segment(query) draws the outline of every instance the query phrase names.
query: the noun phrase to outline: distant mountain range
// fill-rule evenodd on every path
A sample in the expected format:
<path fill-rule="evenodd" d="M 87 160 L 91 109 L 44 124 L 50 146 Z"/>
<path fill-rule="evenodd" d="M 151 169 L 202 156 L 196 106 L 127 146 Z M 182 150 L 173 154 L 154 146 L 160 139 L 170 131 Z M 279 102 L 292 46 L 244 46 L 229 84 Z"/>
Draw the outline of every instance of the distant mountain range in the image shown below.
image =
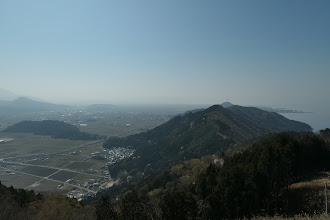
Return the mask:
<path fill-rule="evenodd" d="M 7 90 L 0 88 L 0 112 L 9 112 L 13 113 L 24 112 L 56 111 L 60 111 L 68 109 L 73 106 L 52 104 L 39 98 L 19 95 Z M 81 109 L 94 112 L 109 112 L 119 110 L 123 111 L 124 110 L 135 110 L 147 112 L 172 112 L 176 114 L 185 110 L 196 108 L 204 108 L 195 110 L 193 111 L 204 110 L 206 105 L 149 105 L 151 106 L 145 105 L 130 106 L 120 107 L 115 105 L 109 104 L 91 104 L 84 107 Z M 284 113 L 305 113 L 301 110 L 294 110 L 283 108 L 259 107 L 258 108 L 269 112 Z M 226 109 L 234 105 L 229 102 L 225 102 L 220 105 Z"/>
<path fill-rule="evenodd" d="M 4 89 L 0 88 L 0 100 L 7 101 L 11 101 L 18 98 L 19 96 L 20 98 L 20 96 L 14 93 Z"/>
<path fill-rule="evenodd" d="M 44 102 L 36 101 L 29 98 L 24 97 L 20 97 L 12 101 L 0 101 L 0 112 L 9 112 L 11 113 L 28 112 L 51 111 L 59 111 L 64 110 L 70 108 L 70 106 L 53 104 Z"/>
<path fill-rule="evenodd" d="M 308 124 L 290 120 L 276 113 L 269 112 L 256 108 L 233 105 L 225 109 L 219 105 L 215 105 L 203 110 L 187 112 L 186 114 L 177 116 L 165 123 L 149 131 L 123 138 L 113 137 L 107 140 L 104 144 L 105 148 L 125 147 L 135 149 L 134 156 L 109 167 L 110 172 L 113 177 L 117 175 L 120 171 L 127 171 L 130 175 L 134 175 L 139 172 L 146 174 L 162 170 L 191 158 L 198 158 L 204 155 L 208 155 L 224 151 L 244 140 L 268 133 L 286 131 L 290 130 L 295 131 L 311 131 L 312 129 Z"/>

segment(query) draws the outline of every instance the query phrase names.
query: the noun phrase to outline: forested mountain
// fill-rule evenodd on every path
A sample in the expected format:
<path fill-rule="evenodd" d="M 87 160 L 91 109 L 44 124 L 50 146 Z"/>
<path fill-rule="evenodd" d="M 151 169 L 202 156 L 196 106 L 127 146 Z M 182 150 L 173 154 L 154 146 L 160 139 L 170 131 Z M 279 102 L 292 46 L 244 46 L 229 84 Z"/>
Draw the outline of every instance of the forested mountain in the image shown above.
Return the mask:
<path fill-rule="evenodd" d="M 156 171 L 159 171 L 188 159 L 195 158 L 224 151 L 238 143 L 244 140 L 264 134 L 272 132 L 277 132 L 291 130 L 300 131 L 308 131 L 312 129 L 309 125 L 299 122 L 289 120 L 276 113 L 271 113 L 258 109 L 243 108 L 238 106 L 234 108 L 226 109 L 219 105 L 215 105 L 207 109 L 195 112 L 189 112 L 183 115 L 177 116 L 164 124 L 146 132 L 122 138 L 113 137 L 107 140 L 104 144 L 104 148 L 125 147 L 136 149 L 133 157 L 129 158 L 109 167 L 110 173 L 114 178 L 120 170 L 126 171 L 131 175 L 147 175 Z M 272 125 L 272 120 L 275 125 Z"/>
<path fill-rule="evenodd" d="M 15 124 L 5 129 L 4 132 L 21 133 L 31 133 L 37 135 L 48 135 L 54 138 L 61 138 L 75 140 L 94 140 L 101 139 L 101 137 L 97 135 L 93 134 L 89 134 L 84 132 L 81 132 L 76 126 L 59 121 L 53 120 L 45 120 L 43 121 L 23 121 Z"/>

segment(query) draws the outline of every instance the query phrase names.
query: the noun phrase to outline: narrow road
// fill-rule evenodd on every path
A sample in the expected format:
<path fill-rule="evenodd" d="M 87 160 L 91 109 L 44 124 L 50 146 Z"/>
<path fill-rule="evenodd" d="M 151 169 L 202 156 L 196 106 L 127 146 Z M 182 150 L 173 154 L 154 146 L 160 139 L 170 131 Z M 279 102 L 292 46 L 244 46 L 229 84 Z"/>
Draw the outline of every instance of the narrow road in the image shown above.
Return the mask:
<path fill-rule="evenodd" d="M 5 160 L 15 159 L 20 158 L 32 157 L 45 156 L 50 156 L 59 154 L 81 148 L 96 144 L 103 142 L 105 140 L 97 140 L 99 141 L 87 142 L 78 146 L 71 147 L 66 149 L 51 153 L 46 153 L 48 154 L 43 153 L 39 154 L 33 153 L 34 154 L 19 155 L 12 157 L 0 158 L 0 161 Z"/>
<path fill-rule="evenodd" d="M 74 173 L 81 174 L 94 177 L 100 178 L 103 176 L 99 175 L 96 175 L 82 172 L 74 170 L 63 168 L 54 167 L 50 166 L 38 165 L 29 164 L 17 162 L 4 161 L 1 163 L 7 164 L 11 164 L 25 166 L 29 166 L 38 167 L 54 169 L 61 171 L 66 171 Z"/>

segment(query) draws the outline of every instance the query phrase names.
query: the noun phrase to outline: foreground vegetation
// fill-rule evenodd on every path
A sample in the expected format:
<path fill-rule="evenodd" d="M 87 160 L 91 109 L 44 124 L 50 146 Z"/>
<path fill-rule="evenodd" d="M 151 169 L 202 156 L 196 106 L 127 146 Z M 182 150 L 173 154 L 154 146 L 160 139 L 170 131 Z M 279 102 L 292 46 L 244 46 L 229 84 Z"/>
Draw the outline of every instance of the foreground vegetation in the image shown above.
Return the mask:
<path fill-rule="evenodd" d="M 325 214 L 315 215 L 311 216 L 303 214 L 299 215 L 296 215 L 292 217 L 274 216 L 276 217 L 255 217 L 251 219 L 253 220 L 313 220 L 326 220 L 330 219 L 330 216 Z"/>
<path fill-rule="evenodd" d="M 7 187 L 0 184 L 0 219 L 12 220 L 21 220 L 34 219 L 38 220 L 45 219 L 62 219 L 66 220 L 75 219 L 96 219 L 95 208 L 92 206 L 84 206 L 78 202 L 74 199 L 70 199 L 65 196 L 57 194 L 47 195 L 36 194 L 34 191 L 29 191 L 21 189 L 15 189 L 12 187 Z"/>

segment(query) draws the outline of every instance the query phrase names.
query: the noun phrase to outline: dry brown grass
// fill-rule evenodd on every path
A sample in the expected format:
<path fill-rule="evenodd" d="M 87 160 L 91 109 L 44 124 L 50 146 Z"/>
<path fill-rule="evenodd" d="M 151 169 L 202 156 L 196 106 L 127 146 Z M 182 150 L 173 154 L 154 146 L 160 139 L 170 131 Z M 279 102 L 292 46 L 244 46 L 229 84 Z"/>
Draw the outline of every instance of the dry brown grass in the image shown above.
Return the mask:
<path fill-rule="evenodd" d="M 267 217 L 255 217 L 251 219 L 253 220 L 312 220 L 310 219 L 317 220 L 326 220 L 330 219 L 330 214 L 327 215 L 323 214 L 321 215 L 316 215 L 311 217 L 306 215 L 298 215 L 293 217 L 287 218 L 281 216 Z"/>
<path fill-rule="evenodd" d="M 330 189 L 330 172 L 320 172 L 319 175 L 311 180 L 307 181 L 305 181 L 293 184 L 289 187 L 292 189 L 309 188 L 324 188 L 325 184 L 327 182 Z"/>
<path fill-rule="evenodd" d="M 324 201 L 322 201 L 324 197 L 324 191 L 325 183 L 329 184 L 328 185 L 328 191 L 330 188 L 330 172 L 319 172 L 317 175 L 308 180 L 293 184 L 290 187 L 292 193 L 296 193 L 298 195 L 304 195 L 301 197 L 297 197 L 298 200 L 302 203 L 307 202 L 299 199 L 306 199 L 308 193 L 312 192 L 312 195 L 317 195 L 312 199 L 313 201 L 314 198 L 315 202 L 320 203 L 320 205 L 321 209 L 317 209 L 319 213 L 320 212 L 324 212 L 324 208 L 323 205 Z M 326 215 L 324 214 L 320 214 L 309 216 L 310 215 L 303 213 L 305 214 L 297 215 L 293 217 L 273 216 L 275 217 L 266 217 L 258 216 L 251 219 L 254 220 L 307 220 L 314 219 L 319 220 L 323 220 L 330 219 L 330 214 Z M 314 207 L 311 205 L 311 201 L 309 201 L 307 207 Z M 319 195 L 314 194 L 319 191 Z M 312 200 L 310 198 L 306 200 L 308 200 Z M 328 195 L 330 194 L 329 192 Z"/>

